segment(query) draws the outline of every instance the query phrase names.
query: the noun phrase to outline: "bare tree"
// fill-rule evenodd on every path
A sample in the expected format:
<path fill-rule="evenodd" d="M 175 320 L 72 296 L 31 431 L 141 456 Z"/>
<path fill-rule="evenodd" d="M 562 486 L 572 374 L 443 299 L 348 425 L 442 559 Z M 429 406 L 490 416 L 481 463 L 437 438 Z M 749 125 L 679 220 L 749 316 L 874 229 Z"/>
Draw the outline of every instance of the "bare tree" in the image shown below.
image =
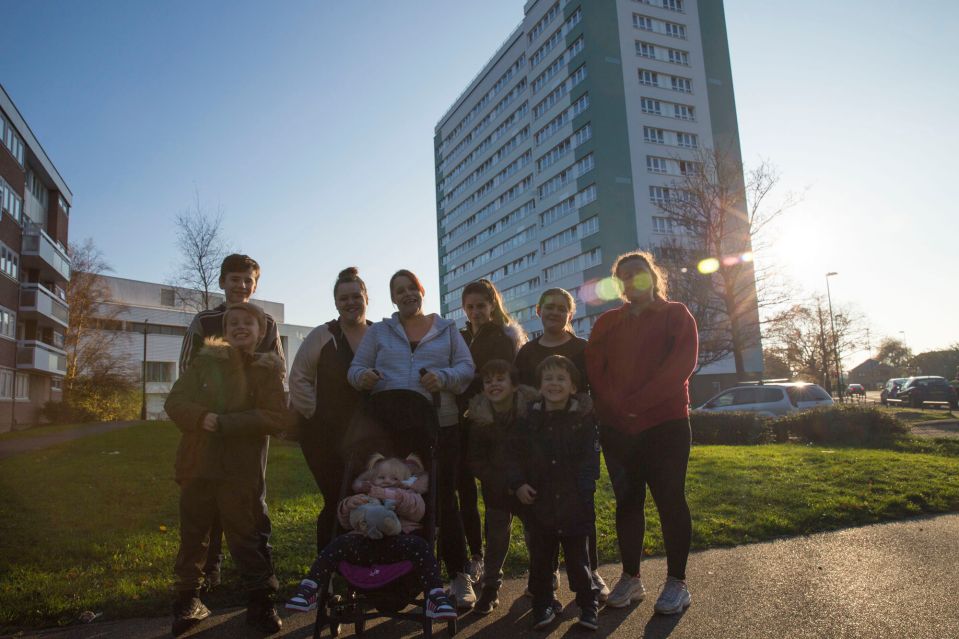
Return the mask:
<path fill-rule="evenodd" d="M 77 379 L 107 380 L 128 379 L 134 374 L 127 359 L 115 354 L 113 346 L 119 335 L 120 316 L 126 308 L 113 301 L 110 290 L 101 275 L 112 270 L 99 249 L 89 237 L 80 244 L 70 244 L 69 251 L 72 265 L 71 277 L 66 289 L 66 300 L 69 306 L 69 321 L 65 336 L 65 349 L 67 353 L 67 367 L 65 382 L 67 394 Z"/>
<path fill-rule="evenodd" d="M 796 195 L 773 196 L 781 179 L 777 170 L 766 160 L 746 173 L 737 156 L 722 149 L 702 148 L 692 153 L 692 158 L 673 158 L 670 165 L 677 176 L 655 199 L 656 205 L 675 234 L 658 248 L 664 262 L 670 270 L 672 296 L 687 304 L 699 324 L 701 339 L 700 366 L 733 356 L 737 375 L 745 373 L 744 352 L 761 344 L 761 310 L 781 306 L 789 299 L 771 266 L 756 268 L 753 254 L 765 248 L 763 233 L 770 223 L 800 201 Z"/>
<path fill-rule="evenodd" d="M 819 383 L 831 393 L 834 387 L 836 357 L 828 307 L 823 296 L 818 295 L 807 301 L 794 305 L 778 314 L 768 325 L 765 332 L 765 352 L 771 358 L 783 363 L 794 377 L 802 380 Z M 843 352 L 851 352 L 859 349 L 865 342 L 865 322 L 859 314 L 843 306 L 834 315 L 838 356 L 840 360 Z"/>
<path fill-rule="evenodd" d="M 174 286 L 179 303 L 196 311 L 206 310 L 216 305 L 220 266 L 224 257 L 230 252 L 222 230 L 223 211 L 219 208 L 213 213 L 207 211 L 202 205 L 199 192 L 196 190 L 193 206 L 177 215 L 174 221 L 176 229 L 176 240 L 180 258 L 174 275 L 170 283 Z"/>

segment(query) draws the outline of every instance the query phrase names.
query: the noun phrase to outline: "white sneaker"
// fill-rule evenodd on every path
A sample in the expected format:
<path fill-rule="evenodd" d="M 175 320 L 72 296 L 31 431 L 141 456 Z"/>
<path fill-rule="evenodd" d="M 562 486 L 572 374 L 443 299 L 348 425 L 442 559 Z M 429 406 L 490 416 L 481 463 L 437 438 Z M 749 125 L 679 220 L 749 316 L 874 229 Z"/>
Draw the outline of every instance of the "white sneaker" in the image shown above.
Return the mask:
<path fill-rule="evenodd" d="M 480 556 L 475 556 L 468 562 L 466 574 L 474 584 L 479 584 L 483 578 L 484 572 L 484 559 Z"/>
<path fill-rule="evenodd" d="M 461 610 L 466 610 L 470 609 L 475 605 L 476 597 L 470 577 L 464 573 L 457 573 L 451 584 L 451 589 L 452 593 L 455 598 L 457 608 Z"/>
<path fill-rule="evenodd" d="M 655 613 L 667 615 L 678 614 L 690 606 L 691 598 L 689 590 L 685 581 L 672 577 L 668 577 L 654 606 Z"/>
<path fill-rule="evenodd" d="M 592 577 L 594 585 L 599 589 L 598 602 L 603 605 L 608 599 L 611 592 L 609 588 L 598 571 L 592 571 Z"/>
<path fill-rule="evenodd" d="M 613 608 L 623 608 L 628 606 L 632 603 L 642 601 L 646 595 L 646 590 L 639 576 L 633 577 L 623 573 L 619 580 L 610 593 L 606 601 L 606 606 Z"/>

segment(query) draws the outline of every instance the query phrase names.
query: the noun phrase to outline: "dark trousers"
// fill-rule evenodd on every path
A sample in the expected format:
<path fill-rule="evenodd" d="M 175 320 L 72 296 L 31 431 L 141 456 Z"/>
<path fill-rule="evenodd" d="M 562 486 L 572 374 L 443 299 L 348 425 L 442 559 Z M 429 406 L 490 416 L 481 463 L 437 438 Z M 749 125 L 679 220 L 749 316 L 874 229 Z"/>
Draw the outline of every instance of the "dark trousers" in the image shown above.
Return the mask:
<path fill-rule="evenodd" d="M 242 587 L 248 591 L 267 589 L 275 592 L 278 584 L 273 572 L 271 556 L 265 552 L 259 527 L 260 483 L 255 479 L 247 483 L 230 479 L 214 480 L 195 479 L 181 485 L 179 509 L 180 517 L 180 545 L 174 569 L 176 579 L 175 588 L 179 591 L 196 590 L 202 586 L 204 575 L 203 568 L 210 542 L 210 532 L 215 514 L 219 514 L 230 552 L 239 569 Z"/>
<path fill-rule="evenodd" d="M 396 563 L 408 559 L 414 566 L 414 574 L 423 589 L 427 592 L 442 586 L 438 565 L 429 544 L 424 538 L 414 534 L 402 534 L 373 540 L 358 534 L 344 534 L 331 541 L 319 554 L 312 566 L 308 576 L 323 588 L 340 561 L 362 566 Z"/>
<path fill-rule="evenodd" d="M 342 487 L 345 464 L 339 452 L 340 438 L 320 442 L 317 438 L 304 436 L 300 441 L 301 450 L 323 498 L 323 505 L 316 521 L 316 541 L 318 554 L 325 548 L 340 528 L 337 524 L 336 510 Z"/>
<path fill-rule="evenodd" d="M 589 609 L 597 610 L 599 590 L 592 581 L 588 553 L 588 535 L 561 536 L 554 533 L 537 530 L 535 525 L 528 528 L 530 567 L 529 587 L 533 597 L 533 610 L 543 610 L 553 601 L 552 579 L 554 568 L 554 560 L 561 545 L 563 550 L 570 589 L 576 594 L 576 602 L 581 610 Z"/>
<path fill-rule="evenodd" d="M 439 552 L 450 578 L 464 571 L 468 560 L 465 536 L 462 518 L 456 496 L 456 489 L 460 452 L 460 434 L 458 424 L 439 428 L 437 443 L 437 475 L 436 482 L 439 531 Z"/>
<path fill-rule="evenodd" d="M 631 575 L 639 575 L 645 535 L 645 499 L 648 486 L 659 514 L 667 558 L 668 575 L 684 580 L 691 541 L 691 517 L 685 494 L 685 483 L 691 440 L 691 433 L 688 418 L 666 422 L 634 435 L 624 434 L 607 425 L 601 428 L 603 450 L 616 501 L 616 527 L 624 573 Z"/>
<path fill-rule="evenodd" d="M 459 430 L 460 453 L 458 463 L 457 491 L 459 500 L 459 507 L 464 530 L 470 553 L 474 556 L 483 556 L 483 542 L 481 528 L 481 521 L 478 506 L 478 494 L 476 480 L 470 471 L 467 461 L 469 434 L 469 424 L 462 423 L 458 426 Z"/>
<path fill-rule="evenodd" d="M 513 516 L 510 511 L 487 506 L 485 512 L 485 530 L 486 542 L 485 565 L 483 577 L 483 589 L 498 590 L 503 585 L 503 573 L 502 569 L 508 552 L 511 535 L 511 527 Z"/>
<path fill-rule="evenodd" d="M 262 471 L 259 501 L 256 507 L 257 527 L 262 550 L 272 562 L 272 547 L 269 543 L 272 532 L 272 527 L 268 512 L 268 507 L 266 501 L 266 471 L 269 448 L 269 440 L 264 448 L 261 460 Z M 209 534 L 209 544 L 203 570 L 204 575 L 219 577 L 223 558 L 222 541 L 225 532 L 220 513 L 214 506 L 213 516 Z"/>

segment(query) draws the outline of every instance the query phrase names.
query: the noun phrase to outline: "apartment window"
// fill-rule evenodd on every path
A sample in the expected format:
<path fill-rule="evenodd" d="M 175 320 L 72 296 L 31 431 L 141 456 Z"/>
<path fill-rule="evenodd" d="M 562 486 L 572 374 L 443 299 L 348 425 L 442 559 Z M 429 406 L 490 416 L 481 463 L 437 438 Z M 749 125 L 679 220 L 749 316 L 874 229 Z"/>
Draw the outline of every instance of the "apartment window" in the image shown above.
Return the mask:
<path fill-rule="evenodd" d="M 598 265 L 602 262 L 602 250 L 598 247 L 587 252 L 581 254 L 573 258 L 560 262 L 544 270 L 544 277 L 546 282 L 551 282 L 571 274 L 584 271 L 588 268 Z"/>
<path fill-rule="evenodd" d="M 541 185 L 538 190 L 539 198 L 544 198 L 564 187 L 577 178 L 592 170 L 594 166 L 594 160 L 593 155 L 591 152 L 552 178 Z"/>
<path fill-rule="evenodd" d="M 661 115 L 661 105 L 660 101 L 648 98 L 641 98 L 641 108 L 643 113 L 658 115 Z"/>
<path fill-rule="evenodd" d="M 679 226 L 675 223 L 673 219 L 666 217 L 656 216 L 652 217 L 653 225 L 653 232 L 661 234 L 674 234 L 679 231 Z"/>
<path fill-rule="evenodd" d="M 658 74 L 654 72 L 648 70 L 640 69 L 638 72 L 639 76 L 639 80 L 640 84 L 648 86 L 658 86 Z"/>
<path fill-rule="evenodd" d="M 62 391 L 63 378 L 57 377 L 52 377 L 50 381 L 50 389 L 53 391 Z"/>
<path fill-rule="evenodd" d="M 664 22 L 664 29 L 666 34 L 673 37 L 685 39 L 686 37 L 686 27 L 680 24 L 669 22 Z"/>
<path fill-rule="evenodd" d="M 698 139 L 695 134 L 676 132 L 677 140 L 677 145 L 686 148 L 698 148 Z"/>
<path fill-rule="evenodd" d="M 663 174 L 667 173 L 667 159 L 665 158 L 653 156 L 646 156 L 647 171 L 654 173 L 659 173 Z"/>
<path fill-rule="evenodd" d="M 19 268 L 19 255 L 11 250 L 5 245 L 0 242 L 0 270 L 14 280 L 18 280 Z"/>
<path fill-rule="evenodd" d="M 665 144 L 664 130 L 662 129 L 646 126 L 643 127 L 644 140 L 645 142 L 657 144 Z"/>
<path fill-rule="evenodd" d="M 651 202 L 659 204 L 668 202 L 673 199 L 671 191 L 668 187 L 654 186 L 649 186 L 649 194 Z"/>
<path fill-rule="evenodd" d="M 145 364 L 145 380 L 148 382 L 170 382 L 174 381 L 174 362 L 148 361 Z"/>
<path fill-rule="evenodd" d="M 544 253 L 566 246 L 598 232 L 599 228 L 599 220 L 598 216 L 594 216 L 548 238 L 542 242 L 542 246 Z"/>
<path fill-rule="evenodd" d="M 24 164 L 24 144 L 9 122 L 4 120 L 3 127 L 3 140 L 4 144 L 20 165 L 22 167 Z"/>
<path fill-rule="evenodd" d="M 12 339 L 16 339 L 16 314 L 12 311 L 4 307 L 0 307 L 0 336 Z"/>
<path fill-rule="evenodd" d="M 546 210 L 540 214 L 540 220 L 541 226 L 547 226 L 557 220 L 577 211 L 582 207 L 596 200 L 597 195 L 595 183 L 587 187 L 574 195 L 567 198 Z"/>
<path fill-rule="evenodd" d="M 638 56 L 654 59 L 656 58 L 655 46 L 649 43 L 638 41 L 636 43 L 636 52 Z"/>
<path fill-rule="evenodd" d="M 10 185 L 0 178 L 0 207 L 5 210 L 19 223 L 21 222 L 23 200 Z"/>
<path fill-rule="evenodd" d="M 694 107 L 680 104 L 673 104 L 674 112 L 674 116 L 676 119 L 689 120 L 695 120 L 694 113 Z"/>
<path fill-rule="evenodd" d="M 678 162 L 681 175 L 688 176 L 697 175 L 701 173 L 702 171 L 700 163 L 696 162 L 683 160 Z"/>
<path fill-rule="evenodd" d="M 175 289 L 160 289 L 160 304 L 163 306 L 174 307 L 176 304 L 175 293 Z"/>
<path fill-rule="evenodd" d="M 12 397 L 14 384 L 14 371 L 7 369 L 0 369 L 0 398 L 9 399 Z"/>
<path fill-rule="evenodd" d="M 684 12 L 683 0 L 661 0 L 663 8 L 679 12 Z"/>
<path fill-rule="evenodd" d="M 653 23 L 653 19 L 647 16 L 637 14 L 633 14 L 633 19 L 634 27 L 640 29 L 650 31 L 654 31 Z"/>
<path fill-rule="evenodd" d="M 675 76 L 671 76 L 671 87 L 673 91 L 688 93 L 692 93 L 691 79 Z"/>
<path fill-rule="evenodd" d="M 19 400 L 25 400 L 29 399 L 29 389 L 30 385 L 29 382 L 30 378 L 28 374 L 22 373 L 17 373 L 15 380 L 15 398 Z"/>
<path fill-rule="evenodd" d="M 689 64 L 688 56 L 688 52 L 680 50 L 674 49 L 668 49 L 668 58 L 671 63 L 683 65 L 688 66 Z"/>

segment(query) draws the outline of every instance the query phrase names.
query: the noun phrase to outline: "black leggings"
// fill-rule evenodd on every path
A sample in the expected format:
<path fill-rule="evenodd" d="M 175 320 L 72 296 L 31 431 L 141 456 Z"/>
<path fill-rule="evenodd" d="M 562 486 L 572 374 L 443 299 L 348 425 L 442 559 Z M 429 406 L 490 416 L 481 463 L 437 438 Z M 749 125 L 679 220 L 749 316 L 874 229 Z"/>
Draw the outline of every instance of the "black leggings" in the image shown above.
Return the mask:
<path fill-rule="evenodd" d="M 308 577 L 323 588 L 333 572 L 341 561 L 363 566 L 370 566 L 376 564 L 388 564 L 408 560 L 413 564 L 414 569 L 413 573 L 426 593 L 442 586 L 438 565 L 428 542 L 423 538 L 415 534 L 401 534 L 373 540 L 358 534 L 349 533 L 339 536 L 331 542 L 320 552 L 312 566 Z"/>
<path fill-rule="evenodd" d="M 474 556 L 483 556 L 482 524 L 478 509 L 478 492 L 475 478 L 469 469 L 467 459 L 469 435 L 469 425 L 462 422 L 459 426 L 460 453 L 458 461 L 458 467 L 457 488 L 459 507 L 464 530 L 470 553 Z"/>
<path fill-rule="evenodd" d="M 315 436 L 304 436 L 299 443 L 308 466 L 323 497 L 323 505 L 316 521 L 316 540 L 318 553 L 324 549 L 334 536 L 334 526 L 336 522 L 336 510 L 341 493 L 345 464 L 339 453 L 340 438 L 335 437 L 328 441 L 318 441 Z M 337 524 L 336 530 L 341 530 Z"/>
<path fill-rule="evenodd" d="M 648 485 L 660 517 L 667 560 L 668 576 L 684 579 L 691 541 L 691 517 L 685 495 L 685 481 L 690 450 L 691 434 L 688 418 L 663 423 L 634 435 L 624 434 L 611 427 L 604 425 L 601 430 L 602 443 L 607 467 L 616 499 L 616 527 L 624 573 L 635 576 L 639 574 L 645 534 L 645 498 Z"/>

